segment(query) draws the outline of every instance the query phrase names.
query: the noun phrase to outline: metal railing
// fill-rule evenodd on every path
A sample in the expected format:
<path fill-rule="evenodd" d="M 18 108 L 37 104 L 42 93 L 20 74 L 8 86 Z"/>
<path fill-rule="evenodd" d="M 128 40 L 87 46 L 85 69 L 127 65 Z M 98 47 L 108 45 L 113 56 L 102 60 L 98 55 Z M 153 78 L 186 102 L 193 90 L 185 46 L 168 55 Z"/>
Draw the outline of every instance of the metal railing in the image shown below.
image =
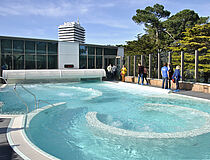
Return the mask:
<path fill-rule="evenodd" d="M 35 109 L 37 109 L 37 100 L 36 95 L 27 89 L 20 83 L 16 83 L 14 87 L 14 92 L 15 90 L 18 95 L 18 97 L 20 97 L 17 91 L 16 90 L 16 86 L 19 85 L 27 92 L 33 96 L 34 97 L 35 105 Z"/>

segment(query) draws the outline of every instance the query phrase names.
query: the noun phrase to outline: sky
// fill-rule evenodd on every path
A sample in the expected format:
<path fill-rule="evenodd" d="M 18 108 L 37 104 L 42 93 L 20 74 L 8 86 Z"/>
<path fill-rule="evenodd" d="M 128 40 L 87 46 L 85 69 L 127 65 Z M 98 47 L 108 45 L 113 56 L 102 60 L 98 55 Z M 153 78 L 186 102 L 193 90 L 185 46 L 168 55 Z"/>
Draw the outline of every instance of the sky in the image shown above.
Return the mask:
<path fill-rule="evenodd" d="M 189 9 L 193 10 L 201 16 L 210 16 L 210 0 L 0 0 L 0 36 L 9 36 L 33 38 L 58 40 L 58 26 L 66 22 L 70 22 L 79 20 L 80 24 L 86 29 L 86 38 L 85 42 L 89 44 L 114 45 L 125 44 L 127 41 L 136 39 L 137 34 L 144 33 L 144 26 L 136 24 L 131 18 L 136 14 L 136 9 L 144 9 L 148 6 L 152 6 L 157 3 L 162 5 L 173 15 L 184 9 Z"/>

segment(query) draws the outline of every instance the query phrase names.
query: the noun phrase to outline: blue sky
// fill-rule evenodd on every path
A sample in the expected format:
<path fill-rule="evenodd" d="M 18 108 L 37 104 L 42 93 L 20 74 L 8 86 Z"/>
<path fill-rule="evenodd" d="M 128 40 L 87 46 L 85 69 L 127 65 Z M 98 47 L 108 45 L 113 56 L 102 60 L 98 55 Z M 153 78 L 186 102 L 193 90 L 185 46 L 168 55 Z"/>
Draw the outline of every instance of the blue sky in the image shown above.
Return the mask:
<path fill-rule="evenodd" d="M 210 0 L 44 0 L 1 0 L 0 4 L 0 36 L 13 36 L 34 38 L 47 39 L 58 39 L 58 32 L 57 27 L 67 21 L 77 21 L 78 17 L 81 25 L 86 29 L 86 43 L 95 44 L 108 44 L 112 45 L 119 44 L 125 44 L 125 41 L 134 40 L 138 33 L 143 33 L 143 26 L 135 24 L 132 20 L 132 16 L 136 14 L 136 9 L 143 9 L 148 6 L 152 6 L 157 3 L 164 5 L 165 9 L 171 12 L 172 15 L 184 9 L 189 9 L 193 10 L 201 16 L 210 16 Z"/>

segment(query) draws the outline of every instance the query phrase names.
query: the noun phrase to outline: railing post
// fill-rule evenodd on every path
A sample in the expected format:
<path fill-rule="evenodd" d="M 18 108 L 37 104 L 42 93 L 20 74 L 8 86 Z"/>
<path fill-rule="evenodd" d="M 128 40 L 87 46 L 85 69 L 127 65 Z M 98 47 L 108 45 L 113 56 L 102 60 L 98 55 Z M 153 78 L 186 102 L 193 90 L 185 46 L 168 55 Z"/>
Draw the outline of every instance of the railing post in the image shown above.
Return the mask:
<path fill-rule="evenodd" d="M 136 55 L 134 55 L 134 61 L 133 68 L 134 66 L 133 75 L 135 79 L 136 76 Z"/>
<path fill-rule="evenodd" d="M 144 66 L 144 55 L 141 55 L 141 65 Z"/>
<path fill-rule="evenodd" d="M 130 56 L 127 56 L 127 75 L 130 76 Z"/>
<path fill-rule="evenodd" d="M 181 51 L 181 80 L 184 81 L 184 53 L 185 52 Z"/>
<path fill-rule="evenodd" d="M 198 80 L 198 52 L 199 51 L 195 50 L 195 82 L 199 81 Z"/>
<path fill-rule="evenodd" d="M 168 55 L 168 63 L 172 64 L 171 63 L 171 52 L 169 50 Z"/>
<path fill-rule="evenodd" d="M 160 66 L 161 68 L 160 63 L 160 53 L 158 51 L 158 78 L 159 80 L 161 76 L 160 71 Z"/>
<path fill-rule="evenodd" d="M 152 72 L 151 74 L 152 69 L 151 71 L 152 65 L 152 54 L 149 54 L 149 78 L 151 78 Z"/>

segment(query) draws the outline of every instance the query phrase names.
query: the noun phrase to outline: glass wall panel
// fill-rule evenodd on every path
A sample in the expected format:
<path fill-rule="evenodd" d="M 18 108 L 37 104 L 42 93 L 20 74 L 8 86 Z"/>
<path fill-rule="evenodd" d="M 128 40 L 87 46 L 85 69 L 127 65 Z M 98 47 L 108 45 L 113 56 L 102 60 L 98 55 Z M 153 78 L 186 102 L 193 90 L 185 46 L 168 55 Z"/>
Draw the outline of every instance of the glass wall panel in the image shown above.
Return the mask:
<path fill-rule="evenodd" d="M 102 55 L 102 48 L 96 48 L 96 55 Z"/>
<path fill-rule="evenodd" d="M 113 49 L 105 48 L 104 51 L 104 55 L 116 55 L 117 57 L 117 49 Z"/>
<path fill-rule="evenodd" d="M 35 55 L 26 55 L 25 57 L 26 69 L 35 69 Z"/>
<path fill-rule="evenodd" d="M 44 42 L 36 42 L 37 46 L 37 54 L 46 54 L 46 43 Z"/>
<path fill-rule="evenodd" d="M 87 69 L 87 56 L 81 55 L 79 57 L 79 68 L 82 69 Z"/>
<path fill-rule="evenodd" d="M 58 69 L 58 56 L 56 55 L 48 55 L 48 69 Z"/>
<path fill-rule="evenodd" d="M 96 67 L 97 69 L 101 69 L 102 67 L 102 56 L 96 56 Z"/>
<path fill-rule="evenodd" d="M 88 69 L 95 69 L 95 56 L 88 56 Z"/>
<path fill-rule="evenodd" d="M 8 69 L 12 69 L 12 55 L 10 54 L 2 54 L 1 57 L 1 66 L 5 65 L 5 68 Z"/>
<path fill-rule="evenodd" d="M 48 54 L 52 54 L 57 55 L 58 53 L 58 43 L 56 42 L 49 42 L 48 45 Z"/>
<path fill-rule="evenodd" d="M 87 55 L 87 47 L 82 45 L 80 45 L 79 52 L 80 55 Z"/>
<path fill-rule="evenodd" d="M 33 41 L 25 41 L 25 50 L 26 54 L 35 54 L 35 42 Z"/>
<path fill-rule="evenodd" d="M 88 55 L 95 55 L 95 47 L 88 47 Z"/>
<path fill-rule="evenodd" d="M 24 69 L 24 55 L 16 54 L 17 55 L 13 55 L 14 65 L 14 69 L 17 69 L 15 70 L 20 69 Z"/>
<path fill-rule="evenodd" d="M 46 65 L 46 55 L 37 55 L 37 69 L 46 69 L 47 68 Z"/>
<path fill-rule="evenodd" d="M 2 39 L 1 42 L 1 52 L 4 53 L 12 53 L 12 40 L 4 39 Z"/>
<path fill-rule="evenodd" d="M 14 54 L 19 53 L 20 54 L 24 54 L 24 41 L 22 40 L 13 40 L 13 52 Z"/>

